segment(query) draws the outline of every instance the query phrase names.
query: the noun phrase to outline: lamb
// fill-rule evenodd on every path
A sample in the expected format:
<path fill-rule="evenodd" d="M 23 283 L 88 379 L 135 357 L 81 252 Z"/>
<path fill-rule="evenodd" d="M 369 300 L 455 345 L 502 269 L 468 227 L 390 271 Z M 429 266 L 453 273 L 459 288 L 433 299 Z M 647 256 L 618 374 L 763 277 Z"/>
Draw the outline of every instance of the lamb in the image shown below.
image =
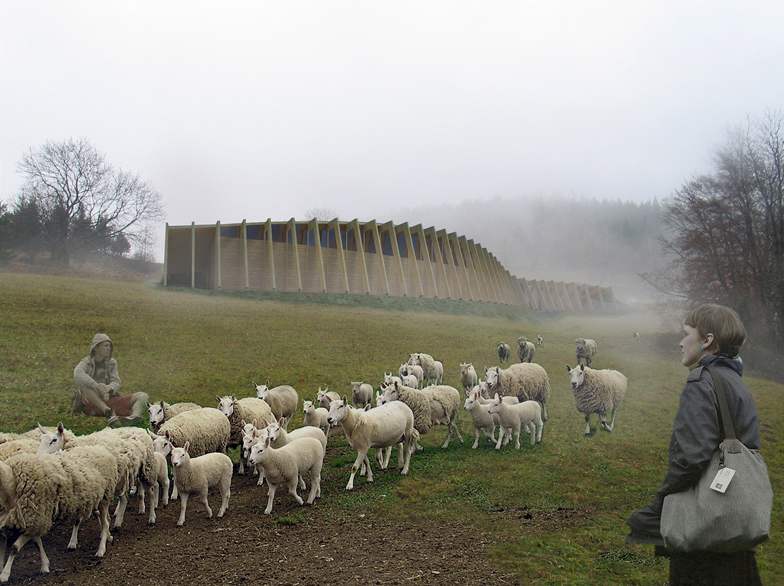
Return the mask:
<path fill-rule="evenodd" d="M 164 506 L 168 506 L 169 502 L 169 498 L 170 480 L 168 474 L 168 468 L 166 456 L 157 451 L 154 451 L 155 465 L 155 472 L 160 490 L 163 495 L 162 501 Z M 159 491 L 155 489 L 154 496 L 154 501 L 151 506 L 157 508 L 160 496 Z"/>
<path fill-rule="evenodd" d="M 576 346 L 576 358 L 578 365 L 581 365 L 590 367 L 594 356 L 598 350 L 598 345 L 596 341 L 592 339 L 578 338 L 575 340 Z"/>
<path fill-rule="evenodd" d="M 401 474 L 406 475 L 409 470 L 411 454 L 418 438 L 418 433 L 414 427 L 414 415 L 410 407 L 402 401 L 393 401 L 367 411 L 351 408 L 345 398 L 331 403 L 328 422 L 332 425 L 341 425 L 350 446 L 357 451 L 357 457 L 353 463 L 349 480 L 345 490 L 353 490 L 354 478 L 362 463 L 366 464 L 367 482 L 373 482 L 373 475 L 367 453 L 371 447 L 382 448 L 398 445 L 398 465 L 401 469 Z"/>
<path fill-rule="evenodd" d="M 194 403 L 184 402 L 172 404 L 171 405 L 161 400 L 159 403 L 153 403 L 148 406 L 150 425 L 150 429 L 157 433 L 161 425 L 166 421 L 179 414 L 184 412 L 201 408 L 200 406 Z"/>
<path fill-rule="evenodd" d="M 391 372 L 389 373 L 385 372 L 383 378 L 382 385 L 388 385 L 397 382 L 398 384 L 402 384 L 402 377 L 394 376 Z"/>
<path fill-rule="evenodd" d="M 609 369 L 597 370 L 581 365 L 572 368 L 567 365 L 567 371 L 569 372 L 572 391 L 575 397 L 576 407 L 579 412 L 584 414 L 586 424 L 585 431 L 586 436 L 592 435 L 593 431 L 590 425 L 590 416 L 594 413 L 598 414 L 601 425 L 608 433 L 613 431 L 617 409 L 619 408 L 625 396 L 628 382 L 627 377 L 618 371 Z M 607 424 L 607 415 L 609 411 L 612 420 Z"/>
<path fill-rule="evenodd" d="M 286 425 L 290 421 L 297 409 L 299 398 L 295 389 L 289 385 L 281 385 L 269 389 L 267 385 L 256 385 L 256 397 L 266 402 L 269 406 L 275 419 L 285 418 Z"/>
<path fill-rule="evenodd" d="M 490 401 L 481 397 L 480 387 L 478 385 L 469 391 L 466 399 L 464 405 L 465 410 L 471 414 L 474 426 L 474 432 L 475 440 L 471 449 L 476 449 L 479 443 L 480 433 L 484 433 L 494 444 L 496 442 L 495 433 L 495 427 L 500 425 L 500 418 L 488 412 L 487 405 Z M 518 403 L 517 397 L 505 396 L 502 401 L 512 404 Z"/>
<path fill-rule="evenodd" d="M 496 351 L 500 362 L 502 364 L 510 360 L 511 353 L 511 349 L 509 345 L 502 342 L 497 345 Z"/>
<path fill-rule="evenodd" d="M 213 489 L 217 487 L 221 496 L 221 504 L 217 517 L 222 518 L 229 506 L 231 480 L 233 469 L 232 460 L 224 453 L 210 453 L 197 457 L 191 458 L 188 452 L 190 445 L 187 441 L 183 447 L 174 448 L 171 453 L 172 465 L 176 471 L 175 481 L 181 502 L 180 515 L 177 522 L 177 527 L 184 524 L 188 501 L 191 495 L 200 500 L 205 506 L 208 518 L 212 518 L 212 510 L 209 505 L 208 498 L 209 489 Z"/>
<path fill-rule="evenodd" d="M 415 388 L 421 388 L 424 380 L 424 371 L 420 365 L 413 365 L 406 363 L 401 365 L 399 372 L 401 377 L 408 375 L 412 375 L 416 377 L 418 382 Z"/>
<path fill-rule="evenodd" d="M 289 432 L 285 429 L 280 421 L 271 423 L 262 432 L 272 438 L 272 446 L 277 449 L 297 439 L 305 437 L 310 437 L 319 441 L 326 451 L 327 440 L 327 436 L 320 428 L 313 426 L 304 426 Z"/>
<path fill-rule="evenodd" d="M 478 384 L 478 376 L 472 363 L 460 363 L 459 368 L 461 383 L 465 392 L 468 393 L 468 391 Z"/>
<path fill-rule="evenodd" d="M 263 426 L 275 421 L 270 406 L 264 401 L 255 397 L 248 397 L 237 400 L 233 395 L 229 396 L 218 397 L 219 409 L 228 419 L 231 429 L 228 447 L 242 446 L 242 433 L 243 421 L 254 421 Z M 238 472 L 241 475 L 245 473 L 244 462 L 240 453 Z"/>
<path fill-rule="evenodd" d="M 536 340 L 536 345 L 541 347 L 542 346 L 544 345 L 544 338 L 541 336 L 543 335 L 537 335 Z"/>
<path fill-rule="evenodd" d="M 444 367 L 442 361 L 435 360 L 434 363 L 435 379 L 432 383 L 436 385 L 440 385 L 443 383 L 444 373 Z"/>
<path fill-rule="evenodd" d="M 41 573 L 49 573 L 49 561 L 40 538 L 47 534 L 56 522 L 66 522 L 74 525 L 68 549 L 75 549 L 77 545 L 77 534 L 80 523 L 91 515 L 94 510 L 99 510 L 99 523 L 101 527 L 101 536 L 96 556 L 101 557 L 105 554 L 106 544 L 109 537 L 109 504 L 114 495 L 119 478 L 117 460 L 107 449 L 100 446 L 85 446 L 52 455 L 21 452 L 0 463 L 0 502 L 3 512 L 0 516 L 0 526 L 18 530 L 19 534 L 0 575 L 0 583 L 8 582 L 15 557 L 29 540 L 33 540 L 38 547 L 41 558 Z"/>
<path fill-rule="evenodd" d="M 501 432 L 496 444 L 496 450 L 500 450 L 505 435 L 507 442 L 511 437 L 514 431 L 516 449 L 521 449 L 520 436 L 521 429 L 525 428 L 531 436 L 531 446 L 541 442 L 543 428 L 542 409 L 539 402 L 530 400 L 515 404 L 508 404 L 496 393 L 493 399 L 487 407 L 491 415 L 498 415 L 501 427 Z"/>
<path fill-rule="evenodd" d="M 517 339 L 518 348 L 517 349 L 518 358 L 520 363 L 532 363 L 535 353 L 535 345 L 524 336 L 522 336 Z"/>
<path fill-rule="evenodd" d="M 303 405 L 304 417 L 304 425 L 319 427 L 326 435 L 329 431 L 329 425 L 327 420 L 328 414 L 328 410 L 322 407 L 316 407 L 312 401 L 304 401 Z"/>
<path fill-rule="evenodd" d="M 498 392 L 502 396 L 515 395 L 521 403 L 526 400 L 535 400 L 542 404 L 543 421 L 548 421 L 547 403 L 550 396 L 550 381 L 545 369 L 540 365 L 532 363 L 511 364 L 506 370 L 499 367 L 493 367 L 485 369 L 485 377 L 488 389 L 492 393 Z"/>
<path fill-rule="evenodd" d="M 329 409 L 330 403 L 335 400 L 339 400 L 340 397 L 338 393 L 333 391 L 329 391 L 327 386 L 323 389 L 319 387 L 316 398 L 316 402 L 321 408 Z"/>
<path fill-rule="evenodd" d="M 277 449 L 272 446 L 272 437 L 268 434 L 263 442 L 258 442 L 253 445 L 251 452 L 250 461 L 253 465 L 260 466 L 268 483 L 268 501 L 264 513 L 270 514 L 273 507 L 274 497 L 278 487 L 285 486 L 299 504 L 303 505 L 303 500 L 297 493 L 298 484 L 303 490 L 305 486 L 302 477 L 306 474 L 310 475 L 311 487 L 307 502 L 310 506 L 320 494 L 320 484 L 324 455 L 324 448 L 321 442 L 311 437 L 301 437 Z"/>
<path fill-rule="evenodd" d="M 355 406 L 364 408 L 367 405 L 372 403 L 373 395 L 373 386 L 367 383 L 359 381 L 360 382 L 351 382 L 352 392 L 352 402 Z"/>
<path fill-rule="evenodd" d="M 438 384 L 440 381 L 437 362 L 431 355 L 423 353 L 414 353 L 409 355 L 408 364 L 413 366 L 417 365 L 421 367 L 423 372 L 423 385 L 425 382 L 429 383 Z M 441 379 L 443 376 L 443 364 L 441 364 L 440 371 Z"/>

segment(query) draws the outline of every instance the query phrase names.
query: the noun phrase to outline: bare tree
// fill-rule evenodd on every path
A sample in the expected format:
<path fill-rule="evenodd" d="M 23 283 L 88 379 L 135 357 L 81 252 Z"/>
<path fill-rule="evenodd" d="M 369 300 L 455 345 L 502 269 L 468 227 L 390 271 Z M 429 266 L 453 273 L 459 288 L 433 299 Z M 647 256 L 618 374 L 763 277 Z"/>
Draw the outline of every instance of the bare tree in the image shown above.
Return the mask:
<path fill-rule="evenodd" d="M 77 225 L 83 233 L 86 227 L 101 237 L 107 247 L 120 238 L 134 243 L 146 223 L 163 217 L 160 195 L 137 174 L 114 168 L 99 151 L 85 139 L 71 139 L 61 142 L 49 142 L 35 150 L 31 149 L 18 165 L 25 179 L 21 195 L 37 202 L 43 217 L 44 233 L 54 259 L 67 264 L 74 241 Z"/>

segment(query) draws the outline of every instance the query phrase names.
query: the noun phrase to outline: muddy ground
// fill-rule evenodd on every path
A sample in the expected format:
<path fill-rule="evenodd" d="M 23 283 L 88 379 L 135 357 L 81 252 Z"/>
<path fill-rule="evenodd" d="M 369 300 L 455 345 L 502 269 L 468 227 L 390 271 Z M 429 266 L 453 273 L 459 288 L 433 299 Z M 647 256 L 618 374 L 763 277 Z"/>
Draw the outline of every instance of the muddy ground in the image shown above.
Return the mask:
<path fill-rule="evenodd" d="M 98 541 L 97 522 L 93 519 L 82 527 L 77 551 L 65 551 L 71 529 L 58 526 L 44 541 L 52 570 L 48 576 L 40 576 L 38 550 L 29 542 L 14 564 L 10 584 L 120 584 L 136 585 L 165 584 L 250 584 L 260 582 L 274 584 L 440 584 L 517 583 L 514 577 L 490 567 L 487 552 L 491 537 L 461 524 L 437 525 L 431 522 L 390 518 L 370 512 L 350 514 L 327 505 L 329 494 L 343 489 L 347 471 L 337 469 L 322 486 L 323 500 L 303 510 L 290 496 L 277 494 L 272 516 L 262 515 L 266 500 L 266 488 L 255 487 L 255 478 L 234 476 L 229 513 L 222 519 L 208 519 L 201 504 L 190 502 L 184 527 L 176 528 L 179 500 L 159 510 L 157 525 L 149 528 L 146 515 L 137 515 L 135 499 L 128 510 L 123 528 L 113 531 L 114 539 L 102 560 L 93 557 Z M 296 521 L 291 526 L 278 521 L 293 512 Z M 219 496 L 209 499 L 215 513 L 219 508 Z M 365 479 L 361 479 L 356 490 L 361 491 Z"/>

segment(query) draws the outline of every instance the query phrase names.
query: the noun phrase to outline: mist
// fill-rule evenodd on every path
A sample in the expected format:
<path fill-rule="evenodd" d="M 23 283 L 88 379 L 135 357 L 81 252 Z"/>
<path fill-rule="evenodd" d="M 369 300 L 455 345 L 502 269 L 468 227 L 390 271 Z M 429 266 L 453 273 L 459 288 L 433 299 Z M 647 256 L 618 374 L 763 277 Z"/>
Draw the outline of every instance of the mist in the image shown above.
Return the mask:
<path fill-rule="evenodd" d="M 520 243 L 498 241 L 490 224 L 471 224 L 474 211 L 499 198 L 522 203 L 516 214 L 531 217 L 524 204 L 533 199 L 618 199 L 640 202 L 666 197 L 686 179 L 706 168 L 729 126 L 778 103 L 784 93 L 784 79 L 777 75 L 784 47 L 779 24 L 784 16 L 782 3 L 676 2 L 639 3 L 427 2 L 365 3 L 350 2 L 210 3 L 4 2 L 0 7 L 0 63 L 4 80 L 0 101 L 0 199 L 13 200 L 21 184 L 16 165 L 26 151 L 49 140 L 86 137 L 116 165 L 139 173 L 161 193 L 169 224 L 300 218 L 311 208 L 328 208 L 341 217 L 430 223 L 477 238 L 520 276 L 590 281 L 597 274 L 561 263 L 549 273 L 531 263 L 545 254 L 511 255 Z M 156 257 L 163 258 L 163 223 L 156 227 Z M 460 214 L 438 216 L 442 207 L 455 206 Z"/>

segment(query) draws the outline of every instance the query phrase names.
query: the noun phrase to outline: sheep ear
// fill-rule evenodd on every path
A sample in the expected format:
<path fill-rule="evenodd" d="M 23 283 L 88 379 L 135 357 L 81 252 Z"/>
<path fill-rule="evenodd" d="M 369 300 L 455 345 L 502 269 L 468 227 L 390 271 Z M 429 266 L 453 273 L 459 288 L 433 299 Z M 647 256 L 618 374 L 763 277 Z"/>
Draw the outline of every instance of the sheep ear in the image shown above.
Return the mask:
<path fill-rule="evenodd" d="M 216 399 L 219 404 L 220 404 L 222 398 L 221 397 L 216 395 Z"/>
<path fill-rule="evenodd" d="M 39 423 L 41 422 L 37 422 L 37 426 L 38 430 L 42 433 L 47 433 L 46 429 Z"/>
<path fill-rule="evenodd" d="M 148 434 L 151 439 L 155 439 L 157 437 L 150 429 L 146 430 Z"/>
<path fill-rule="evenodd" d="M 571 372 L 571 368 L 570 365 L 567 364 L 566 367 L 567 372 Z"/>
<path fill-rule="evenodd" d="M 582 364 L 580 366 L 582 372 L 584 372 L 585 368 L 585 366 L 586 365 Z"/>
<path fill-rule="evenodd" d="M 495 393 L 494 398 L 495 401 L 499 401 L 499 394 L 497 393 Z"/>
<path fill-rule="evenodd" d="M 185 444 L 183 447 L 183 448 L 187 454 L 190 444 L 189 440 L 188 442 L 187 440 Z"/>
<path fill-rule="evenodd" d="M 63 434 L 65 429 L 63 424 L 62 422 L 58 422 L 57 429 L 58 434 L 62 435 Z"/>
<path fill-rule="evenodd" d="M 277 423 L 281 428 L 284 427 L 285 419 L 285 417 L 280 417 Z"/>
<path fill-rule="evenodd" d="M 258 423 L 258 419 L 254 419 L 252 423 L 255 429 L 259 427 Z"/>
<path fill-rule="evenodd" d="M 164 409 L 164 401 L 162 400 L 161 399 L 160 404 L 161 409 Z"/>
<path fill-rule="evenodd" d="M 246 425 L 246 423 L 244 419 L 242 419 L 241 422 L 241 426 L 243 429 Z"/>
<path fill-rule="evenodd" d="M 168 440 L 166 441 L 170 441 L 170 435 L 168 430 L 166 430 L 164 434 L 164 437 Z"/>

